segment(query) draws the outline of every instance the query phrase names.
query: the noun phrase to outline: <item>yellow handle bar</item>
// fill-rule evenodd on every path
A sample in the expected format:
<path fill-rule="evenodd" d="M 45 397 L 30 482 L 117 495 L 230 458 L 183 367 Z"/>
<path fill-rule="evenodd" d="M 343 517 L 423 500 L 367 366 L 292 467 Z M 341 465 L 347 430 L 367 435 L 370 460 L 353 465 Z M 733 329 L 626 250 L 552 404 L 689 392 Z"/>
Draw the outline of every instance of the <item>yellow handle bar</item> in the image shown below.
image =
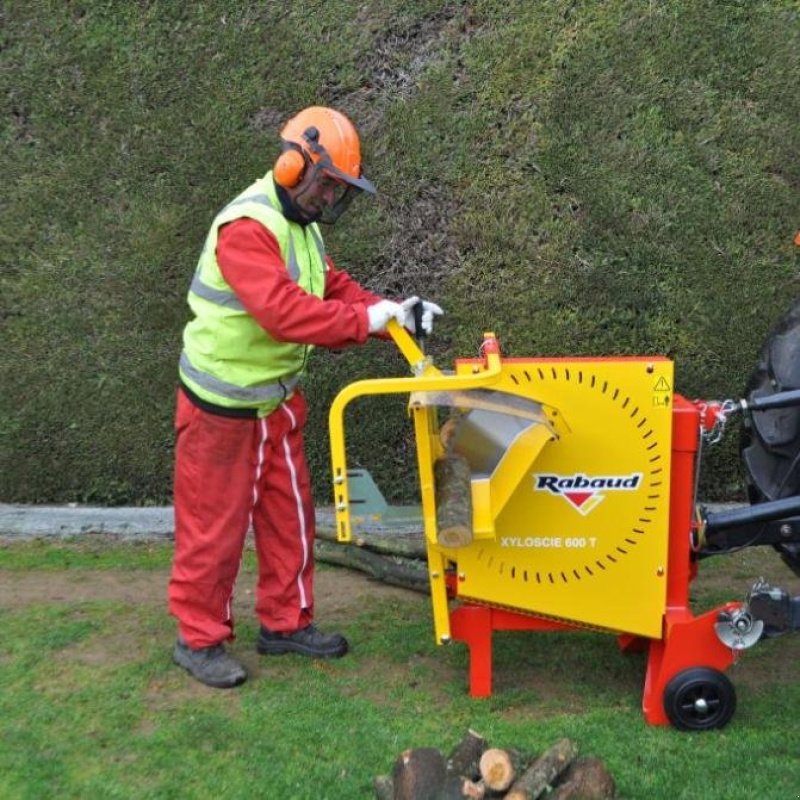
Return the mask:
<path fill-rule="evenodd" d="M 392 319 L 387 326 L 387 330 L 398 347 L 417 373 L 415 377 L 369 379 L 354 382 L 341 390 L 332 403 L 329 414 L 329 424 L 337 539 L 341 542 L 350 542 L 352 535 L 350 522 L 344 427 L 344 413 L 347 406 L 357 396 L 409 393 L 420 391 L 449 391 L 474 389 L 491 385 L 499 379 L 501 371 L 501 356 L 493 333 L 484 334 L 483 351 L 486 363 L 483 368 L 476 367 L 472 374 L 460 375 L 444 375 L 429 362 L 408 332 Z"/>

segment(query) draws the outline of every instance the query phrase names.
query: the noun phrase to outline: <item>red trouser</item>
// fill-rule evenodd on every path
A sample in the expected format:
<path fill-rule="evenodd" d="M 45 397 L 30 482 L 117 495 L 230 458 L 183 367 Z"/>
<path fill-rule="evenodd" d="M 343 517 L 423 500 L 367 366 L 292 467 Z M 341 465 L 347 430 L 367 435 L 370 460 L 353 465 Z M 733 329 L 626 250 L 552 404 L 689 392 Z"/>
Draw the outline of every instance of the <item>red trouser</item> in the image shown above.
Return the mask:
<path fill-rule="evenodd" d="M 192 648 L 206 647 L 233 638 L 232 596 L 247 531 L 253 526 L 258 563 L 256 611 L 261 623 L 272 631 L 289 632 L 309 624 L 313 616 L 313 565 L 314 511 L 302 435 L 307 406 L 299 391 L 268 416 L 260 419 L 222 417 L 197 408 L 179 389 L 176 414 L 176 452 L 174 486 L 175 526 L 175 552 L 168 594 L 170 613 L 178 619 L 180 636 Z"/>

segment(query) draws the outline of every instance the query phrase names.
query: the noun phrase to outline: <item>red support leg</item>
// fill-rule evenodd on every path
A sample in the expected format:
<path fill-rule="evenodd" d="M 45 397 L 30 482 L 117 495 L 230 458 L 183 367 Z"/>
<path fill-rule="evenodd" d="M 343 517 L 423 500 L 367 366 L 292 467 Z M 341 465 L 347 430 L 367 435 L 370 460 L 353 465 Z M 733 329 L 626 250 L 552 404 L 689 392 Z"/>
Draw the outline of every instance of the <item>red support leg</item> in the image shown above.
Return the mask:
<path fill-rule="evenodd" d="M 469 671 L 470 697 L 490 697 L 492 692 L 492 609 L 484 606 L 464 605 L 453 610 L 450 615 L 451 634 L 455 640 L 464 642 L 468 646 L 470 666 Z"/>
<path fill-rule="evenodd" d="M 450 612 L 451 634 L 454 640 L 464 642 L 469 647 L 470 661 L 470 696 L 475 697 L 490 697 L 492 692 L 492 636 L 494 631 L 501 630 L 556 631 L 561 630 L 572 630 L 575 626 L 565 622 L 543 618 L 494 607 L 464 604 Z"/>

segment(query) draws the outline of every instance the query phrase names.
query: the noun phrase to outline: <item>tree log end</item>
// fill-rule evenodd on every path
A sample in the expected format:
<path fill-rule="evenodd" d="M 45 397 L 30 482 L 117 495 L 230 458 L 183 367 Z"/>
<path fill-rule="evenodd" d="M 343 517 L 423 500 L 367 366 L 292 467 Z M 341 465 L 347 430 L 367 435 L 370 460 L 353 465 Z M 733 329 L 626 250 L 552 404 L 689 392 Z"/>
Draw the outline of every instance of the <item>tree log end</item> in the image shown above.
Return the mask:
<path fill-rule="evenodd" d="M 494 791 L 505 791 L 511 786 L 516 774 L 511 757 L 507 751 L 497 748 L 490 748 L 483 753 L 480 759 L 479 768 L 486 787 Z"/>

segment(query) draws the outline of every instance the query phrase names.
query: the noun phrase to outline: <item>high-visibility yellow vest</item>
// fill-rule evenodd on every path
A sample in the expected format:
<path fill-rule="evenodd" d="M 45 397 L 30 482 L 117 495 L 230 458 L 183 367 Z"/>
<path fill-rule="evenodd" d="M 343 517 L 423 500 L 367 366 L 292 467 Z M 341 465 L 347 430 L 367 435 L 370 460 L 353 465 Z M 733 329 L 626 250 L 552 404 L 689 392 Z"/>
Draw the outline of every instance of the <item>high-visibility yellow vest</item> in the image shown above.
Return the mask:
<path fill-rule="evenodd" d="M 223 276 L 216 258 L 218 232 L 222 225 L 244 217 L 252 218 L 266 227 L 277 239 L 285 266 L 291 278 L 304 290 L 321 298 L 324 292 L 326 267 L 324 245 L 317 224 L 302 226 L 283 217 L 270 171 L 241 193 L 216 216 L 207 237 L 188 294 L 188 303 L 195 316 L 184 329 L 184 347 L 178 368 L 182 382 L 203 401 L 230 408 L 253 408 L 261 415 L 268 414 L 289 396 L 304 373 L 313 346 L 276 341 L 247 312 Z"/>

